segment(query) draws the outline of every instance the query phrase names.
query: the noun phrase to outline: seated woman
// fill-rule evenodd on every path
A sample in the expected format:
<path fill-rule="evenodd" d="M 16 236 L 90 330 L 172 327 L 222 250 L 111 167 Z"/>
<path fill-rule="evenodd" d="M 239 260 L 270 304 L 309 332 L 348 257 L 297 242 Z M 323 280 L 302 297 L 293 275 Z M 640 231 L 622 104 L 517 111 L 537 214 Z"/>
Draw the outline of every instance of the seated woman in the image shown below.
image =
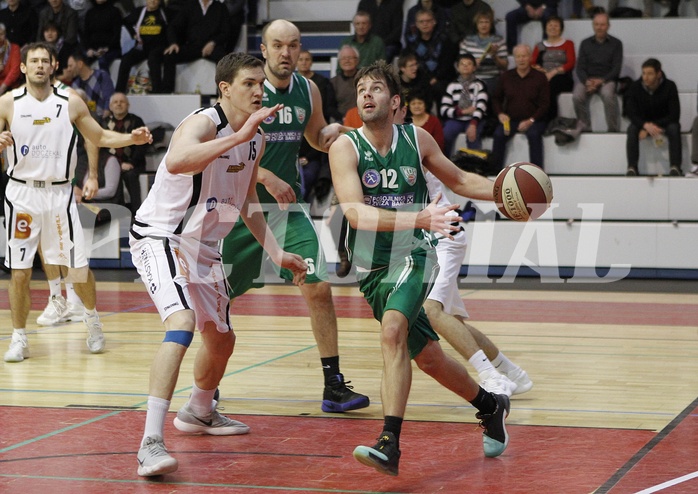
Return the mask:
<path fill-rule="evenodd" d="M 550 16 L 545 25 L 546 39 L 538 43 L 534 48 L 531 61 L 532 67 L 544 73 L 549 81 L 550 93 L 550 105 L 546 120 L 550 121 L 558 116 L 558 95 L 563 92 L 572 92 L 574 84 L 572 72 L 576 63 L 575 52 L 575 47 L 573 42 L 562 37 L 564 29 L 564 22 L 559 16 Z"/>
<path fill-rule="evenodd" d="M 434 115 L 429 113 L 427 105 L 428 98 L 424 93 L 418 92 L 414 92 L 407 97 L 408 108 L 412 119 L 412 123 L 416 126 L 421 127 L 433 136 L 442 151 L 444 151 L 444 135 L 442 126 L 440 120 Z"/>
<path fill-rule="evenodd" d="M 460 53 L 470 53 L 475 58 L 477 67 L 474 75 L 487 84 L 488 92 L 492 95 L 500 75 L 508 66 L 507 50 L 503 38 L 494 32 L 494 19 L 492 11 L 477 13 L 474 18 L 477 34 L 467 36 L 460 42 Z"/>

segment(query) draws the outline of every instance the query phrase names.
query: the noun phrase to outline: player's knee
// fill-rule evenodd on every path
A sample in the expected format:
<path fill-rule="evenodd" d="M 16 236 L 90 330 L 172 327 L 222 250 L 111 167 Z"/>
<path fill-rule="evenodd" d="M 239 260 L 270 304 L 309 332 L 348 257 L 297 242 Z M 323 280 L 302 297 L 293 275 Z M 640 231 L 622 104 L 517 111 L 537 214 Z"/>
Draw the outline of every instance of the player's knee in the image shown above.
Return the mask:
<path fill-rule="evenodd" d="M 428 342 L 422 350 L 414 359 L 415 362 L 422 371 L 429 375 L 434 375 L 442 364 L 441 353 L 441 347 L 435 340 L 429 340 Z"/>
<path fill-rule="evenodd" d="M 432 300 L 428 300 L 424 303 L 423 307 L 426 313 L 426 314 L 430 321 L 437 317 L 442 310 L 442 306 L 439 302 Z"/>
<path fill-rule="evenodd" d="M 398 324 L 384 323 L 381 332 L 381 346 L 388 349 L 394 349 L 399 348 L 404 345 L 406 345 L 407 337 L 407 332 L 404 327 Z"/>
<path fill-rule="evenodd" d="M 178 344 L 186 348 L 189 347 L 193 339 L 193 332 L 184 330 L 168 330 L 165 334 L 163 341 L 164 344 L 169 342 Z"/>
<path fill-rule="evenodd" d="M 31 267 L 26 269 L 12 269 L 11 274 L 11 279 L 12 283 L 16 286 L 28 286 L 31 280 L 32 272 Z"/>

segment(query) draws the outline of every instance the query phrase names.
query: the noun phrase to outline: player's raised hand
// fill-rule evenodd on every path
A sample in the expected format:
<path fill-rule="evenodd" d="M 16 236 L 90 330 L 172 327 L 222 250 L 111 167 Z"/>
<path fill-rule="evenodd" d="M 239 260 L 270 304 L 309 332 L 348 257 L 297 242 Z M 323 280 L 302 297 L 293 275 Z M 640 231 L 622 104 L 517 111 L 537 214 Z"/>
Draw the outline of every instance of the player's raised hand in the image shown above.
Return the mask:
<path fill-rule="evenodd" d="M 452 224 L 463 220 L 458 216 L 454 216 L 451 212 L 458 208 L 458 204 L 454 204 L 444 207 L 439 206 L 438 202 L 442 197 L 440 192 L 429 205 L 428 207 L 418 213 L 416 227 L 442 234 L 450 239 L 453 239 L 452 234 L 460 230 L 460 226 Z"/>
<path fill-rule="evenodd" d="M 153 141 L 153 139 L 149 129 L 146 127 L 140 127 L 131 131 L 131 135 L 135 145 L 151 144 Z"/>
<path fill-rule="evenodd" d="M 271 107 L 263 107 L 251 114 L 240 130 L 236 133 L 238 137 L 244 140 L 251 140 L 254 136 L 259 126 L 264 120 L 278 112 L 284 106 L 281 104 L 277 104 Z"/>

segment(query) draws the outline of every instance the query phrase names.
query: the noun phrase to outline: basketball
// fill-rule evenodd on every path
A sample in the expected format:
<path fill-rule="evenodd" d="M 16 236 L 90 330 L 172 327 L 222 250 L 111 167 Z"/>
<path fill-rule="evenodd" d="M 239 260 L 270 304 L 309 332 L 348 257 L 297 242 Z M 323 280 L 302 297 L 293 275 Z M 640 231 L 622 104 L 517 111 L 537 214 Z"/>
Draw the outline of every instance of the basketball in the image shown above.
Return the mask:
<path fill-rule="evenodd" d="M 500 212 L 510 219 L 517 221 L 526 221 L 538 218 L 548 209 L 553 198 L 553 190 L 551 182 L 546 173 L 539 166 L 526 162 L 517 162 L 506 167 L 497 175 L 494 185 L 494 200 Z"/>

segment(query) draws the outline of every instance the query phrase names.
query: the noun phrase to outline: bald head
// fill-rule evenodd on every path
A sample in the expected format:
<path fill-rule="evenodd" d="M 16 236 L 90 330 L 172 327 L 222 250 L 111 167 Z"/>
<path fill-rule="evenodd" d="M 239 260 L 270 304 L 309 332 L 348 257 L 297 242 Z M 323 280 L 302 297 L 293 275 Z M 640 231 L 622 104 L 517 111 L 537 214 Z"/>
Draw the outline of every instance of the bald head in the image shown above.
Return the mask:
<path fill-rule="evenodd" d="M 287 87 L 294 72 L 301 52 L 300 32 L 294 24 L 285 20 L 274 20 L 265 27 L 262 34 L 261 52 L 266 62 L 265 67 L 265 72 L 269 81 L 277 88 Z"/>

